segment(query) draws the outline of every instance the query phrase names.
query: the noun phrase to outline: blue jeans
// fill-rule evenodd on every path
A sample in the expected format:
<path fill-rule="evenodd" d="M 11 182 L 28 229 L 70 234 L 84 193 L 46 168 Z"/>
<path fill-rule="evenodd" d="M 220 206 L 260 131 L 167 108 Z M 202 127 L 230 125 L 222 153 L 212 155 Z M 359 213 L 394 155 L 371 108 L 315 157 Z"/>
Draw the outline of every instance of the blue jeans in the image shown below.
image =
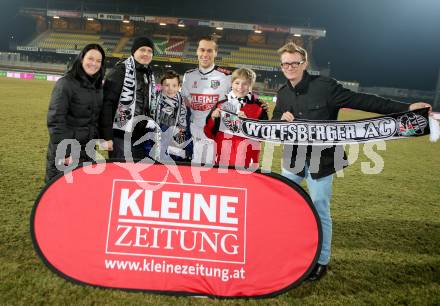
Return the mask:
<path fill-rule="evenodd" d="M 317 262 L 322 265 L 326 265 L 330 262 L 331 250 L 332 228 L 332 221 L 330 211 L 330 202 L 332 195 L 332 189 L 333 175 L 331 175 L 317 179 L 313 179 L 310 174 L 306 166 L 306 176 L 302 177 L 294 174 L 282 168 L 281 174 L 298 184 L 300 184 L 303 179 L 306 179 L 308 191 L 310 196 L 319 216 L 321 223 L 323 236 L 322 239 L 322 246 L 321 253 Z"/>

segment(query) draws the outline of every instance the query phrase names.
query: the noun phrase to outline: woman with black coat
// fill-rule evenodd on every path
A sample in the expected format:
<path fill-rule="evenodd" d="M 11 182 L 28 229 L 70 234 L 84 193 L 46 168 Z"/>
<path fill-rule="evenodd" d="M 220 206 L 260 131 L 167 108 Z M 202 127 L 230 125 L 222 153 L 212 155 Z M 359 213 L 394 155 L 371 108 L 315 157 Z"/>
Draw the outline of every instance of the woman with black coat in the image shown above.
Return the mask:
<path fill-rule="evenodd" d="M 74 61 L 71 67 L 65 75 L 57 81 L 53 89 L 47 117 L 47 122 L 50 139 L 48 147 L 45 182 L 48 182 L 62 171 L 63 167 L 73 164 L 73 156 L 76 160 L 79 154 L 79 162 L 89 161 L 92 159 L 85 153 L 85 146 L 90 140 L 99 138 L 107 140 L 111 137 L 112 120 L 103 116 L 104 107 L 112 107 L 103 105 L 103 93 L 102 86 L 105 70 L 104 66 L 105 52 L 99 44 L 87 44 Z M 80 145 L 80 150 L 78 146 L 67 146 L 60 158 L 56 156 L 57 144 L 66 139 L 75 139 Z M 112 150 L 112 141 L 106 141 L 105 148 Z M 81 151 L 73 153 L 72 149 Z"/>

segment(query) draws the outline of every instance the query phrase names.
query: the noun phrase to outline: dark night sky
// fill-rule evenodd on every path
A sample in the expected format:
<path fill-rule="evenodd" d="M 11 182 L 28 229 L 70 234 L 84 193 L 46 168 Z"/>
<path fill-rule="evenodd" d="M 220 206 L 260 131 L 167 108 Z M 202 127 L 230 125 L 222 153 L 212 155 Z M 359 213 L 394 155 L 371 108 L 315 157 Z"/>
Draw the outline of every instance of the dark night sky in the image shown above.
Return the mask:
<path fill-rule="evenodd" d="M 440 63 L 440 0 L 276 0 L 234 1 L 230 0 L 216 1 L 177 1 L 171 0 L 127 1 L 95 0 L 104 6 L 119 2 L 119 6 L 130 5 L 131 9 L 138 10 L 143 6 L 164 7 L 163 14 L 174 16 L 261 23 L 284 24 L 301 26 L 307 24 L 313 27 L 325 28 L 328 36 L 315 42 L 313 55 L 318 65 L 323 66 L 331 62 L 332 76 L 338 79 L 359 81 L 362 86 L 387 86 L 416 89 L 431 90 L 435 89 Z M 23 27 L 17 22 L 17 7 L 22 3 L 39 3 L 41 8 L 46 5 L 46 0 L 24 0 L 20 1 L 0 0 L 0 47 L 4 47 L 11 31 L 19 32 Z M 69 1 L 74 3 L 79 1 Z"/>

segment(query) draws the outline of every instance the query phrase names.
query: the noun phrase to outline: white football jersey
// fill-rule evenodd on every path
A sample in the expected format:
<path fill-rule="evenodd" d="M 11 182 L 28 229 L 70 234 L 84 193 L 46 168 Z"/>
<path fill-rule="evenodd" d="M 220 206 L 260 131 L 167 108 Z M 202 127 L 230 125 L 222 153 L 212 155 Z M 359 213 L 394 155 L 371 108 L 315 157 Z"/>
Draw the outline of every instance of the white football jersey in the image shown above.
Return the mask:
<path fill-rule="evenodd" d="M 212 108 L 221 100 L 225 99 L 231 88 L 231 72 L 225 69 L 215 66 L 213 69 L 205 73 L 201 72 L 198 68 L 189 70 L 184 74 L 181 93 L 183 97 L 190 101 L 191 106 L 191 123 L 202 129 L 205 125 L 207 116 Z"/>

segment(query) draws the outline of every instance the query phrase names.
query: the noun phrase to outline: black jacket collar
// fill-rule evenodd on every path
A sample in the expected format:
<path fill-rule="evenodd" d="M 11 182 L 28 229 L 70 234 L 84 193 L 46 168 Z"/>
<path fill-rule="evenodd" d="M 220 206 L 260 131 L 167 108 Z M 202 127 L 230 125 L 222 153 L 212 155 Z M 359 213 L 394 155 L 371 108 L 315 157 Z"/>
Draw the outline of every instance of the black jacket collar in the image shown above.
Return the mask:
<path fill-rule="evenodd" d="M 99 72 L 93 76 L 89 76 L 82 70 L 84 69 L 80 69 L 80 71 L 75 78 L 79 81 L 82 87 L 87 88 L 93 89 L 97 89 L 101 86 L 98 86 L 97 82 L 99 78 L 98 77 Z"/>
<path fill-rule="evenodd" d="M 151 68 L 149 64 L 145 65 L 141 64 L 135 60 L 134 59 L 135 63 L 135 69 L 140 72 L 148 73 L 149 74 L 151 72 Z"/>
<path fill-rule="evenodd" d="M 303 76 L 300 82 L 294 87 L 292 85 L 290 81 L 287 81 L 288 87 L 289 85 L 290 90 L 294 91 L 297 94 L 303 94 L 307 92 L 308 88 L 311 78 L 307 71 L 305 70 L 303 74 Z"/>

